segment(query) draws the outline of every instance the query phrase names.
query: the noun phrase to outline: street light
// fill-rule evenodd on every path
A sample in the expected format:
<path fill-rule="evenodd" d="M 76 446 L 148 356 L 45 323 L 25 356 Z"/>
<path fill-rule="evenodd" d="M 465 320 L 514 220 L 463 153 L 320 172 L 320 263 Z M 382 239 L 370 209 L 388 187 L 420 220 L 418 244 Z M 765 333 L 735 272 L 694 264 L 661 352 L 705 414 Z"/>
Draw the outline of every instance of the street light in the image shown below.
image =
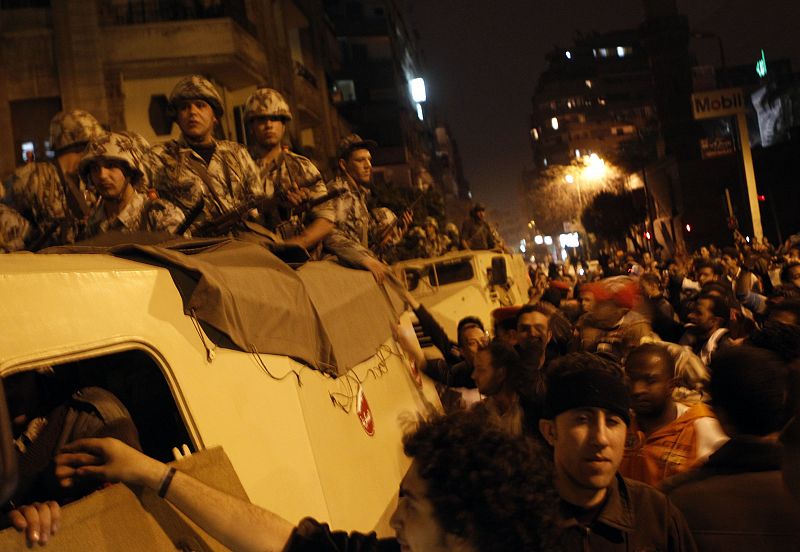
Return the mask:
<path fill-rule="evenodd" d="M 575 178 L 571 174 L 567 174 L 564 178 L 565 182 L 569 184 L 573 184 L 575 182 Z"/>
<path fill-rule="evenodd" d="M 584 158 L 585 166 L 583 170 L 583 176 L 592 180 L 601 180 L 606 174 L 607 168 L 604 160 L 595 153 L 593 153 L 589 156 Z"/>

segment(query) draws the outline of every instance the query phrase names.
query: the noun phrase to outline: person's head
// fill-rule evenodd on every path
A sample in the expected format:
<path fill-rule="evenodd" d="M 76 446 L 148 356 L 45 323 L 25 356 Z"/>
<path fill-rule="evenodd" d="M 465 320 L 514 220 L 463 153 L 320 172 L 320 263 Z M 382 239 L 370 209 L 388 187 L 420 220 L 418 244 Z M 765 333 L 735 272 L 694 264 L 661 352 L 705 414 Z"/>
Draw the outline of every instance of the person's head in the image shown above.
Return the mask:
<path fill-rule="evenodd" d="M 722 251 L 721 261 L 725 269 L 731 274 L 735 273 L 739 265 L 740 257 L 738 250 L 734 247 L 724 247 Z"/>
<path fill-rule="evenodd" d="M 59 165 L 67 177 L 77 177 L 78 165 L 88 142 L 93 139 L 102 136 L 106 132 L 94 117 L 86 111 L 76 109 L 58 112 L 51 120 L 49 128 L 50 142 Z"/>
<path fill-rule="evenodd" d="M 786 299 L 770 306 L 767 315 L 767 320 L 770 321 L 788 325 L 800 326 L 800 300 L 796 299 Z"/>
<path fill-rule="evenodd" d="M 580 291 L 580 295 L 579 297 L 581 308 L 584 313 L 588 313 L 593 311 L 596 305 L 596 298 L 594 292 L 590 289 L 585 286 L 581 286 Z"/>
<path fill-rule="evenodd" d="M 649 298 L 657 297 L 662 295 L 661 280 L 657 274 L 653 273 L 645 273 L 640 277 L 639 282 L 643 295 Z"/>
<path fill-rule="evenodd" d="M 556 536 L 557 497 L 553 486 L 552 469 L 540 445 L 532 439 L 511 436 L 491 424 L 482 410 L 458 412 L 423 422 L 404 438 L 404 451 L 413 461 L 401 484 L 398 505 L 390 521 L 402 549 L 411 552 L 497 552 L 513 550 L 539 551 L 552 545 Z"/>
<path fill-rule="evenodd" d="M 696 301 L 692 310 L 688 315 L 688 320 L 694 326 L 691 326 L 692 331 L 701 335 L 708 335 L 717 329 L 723 327 L 727 327 L 730 316 L 730 308 L 725 298 L 714 294 L 702 294 Z"/>
<path fill-rule="evenodd" d="M 288 105 L 283 96 L 276 90 L 269 88 L 259 88 L 249 96 L 245 104 L 245 120 L 251 134 L 257 145 L 266 150 L 270 150 L 281 147 L 288 123 L 292 120 L 292 115 Z"/>
<path fill-rule="evenodd" d="M 695 269 L 697 280 L 701 286 L 713 281 L 718 281 L 722 278 L 724 270 L 722 265 L 708 260 L 704 260 L 695 264 Z"/>
<path fill-rule="evenodd" d="M 485 220 L 486 209 L 484 205 L 480 203 L 476 203 L 472 209 L 471 209 L 470 213 L 474 220 L 481 221 Z"/>
<path fill-rule="evenodd" d="M 625 369 L 631 393 L 632 407 L 637 416 L 648 418 L 655 418 L 662 414 L 672 402 L 672 392 L 675 386 L 675 367 L 674 360 L 665 347 L 654 344 L 643 344 L 630 352 L 625 362 Z"/>
<path fill-rule="evenodd" d="M 365 187 L 370 185 L 372 177 L 372 152 L 377 148 L 377 143 L 371 140 L 365 140 L 356 134 L 351 134 L 342 139 L 338 146 L 338 165 L 341 171 L 352 178 L 359 185 Z"/>
<path fill-rule="evenodd" d="M 79 164 L 79 172 L 83 180 L 91 185 L 104 200 L 118 201 L 126 197 L 142 179 L 143 173 L 135 156 L 137 146 L 129 136 L 116 133 L 107 133 L 91 141 L 87 147 L 84 155 Z"/>
<path fill-rule="evenodd" d="M 438 225 L 438 221 L 433 217 L 430 216 L 426 217 L 424 226 L 426 234 L 430 238 L 435 237 L 438 233 L 439 226 Z"/>
<path fill-rule="evenodd" d="M 542 436 L 553 448 L 557 487 L 562 499 L 580 506 L 589 507 L 598 505 L 605 496 L 605 489 L 611 484 L 623 456 L 630 406 L 630 397 L 622 369 L 618 364 L 592 353 L 571 353 L 555 361 L 548 371 L 546 383 L 545 410 L 539 426 Z"/>
<path fill-rule="evenodd" d="M 699 251 L 700 257 L 703 259 L 709 259 L 710 257 L 710 252 L 707 246 L 701 246 L 700 250 Z"/>
<path fill-rule="evenodd" d="M 170 107 L 183 136 L 188 142 L 198 144 L 206 144 L 211 143 L 215 127 L 224 113 L 222 99 L 214 85 L 210 81 L 199 75 L 192 75 L 183 78 L 176 84 L 169 96 Z"/>
<path fill-rule="evenodd" d="M 493 330 L 493 334 L 496 339 L 509 345 L 513 346 L 517 344 L 516 325 L 516 317 L 519 307 L 501 307 L 492 311 Z"/>
<path fill-rule="evenodd" d="M 505 389 L 514 390 L 520 388 L 523 369 L 519 356 L 512 346 L 497 340 L 493 340 L 488 347 L 482 348 L 477 352 L 473 369 L 471 376 L 481 394 L 485 396 L 492 396 Z"/>
<path fill-rule="evenodd" d="M 485 347 L 488 343 L 488 338 L 482 322 L 478 317 L 472 316 L 468 316 L 461 319 L 457 326 L 457 332 L 459 348 L 464 359 L 470 364 L 474 364 L 475 355 L 479 349 Z"/>
<path fill-rule="evenodd" d="M 800 262 L 789 262 L 782 268 L 780 276 L 781 276 L 781 282 L 785 285 L 800 288 Z"/>
<path fill-rule="evenodd" d="M 760 436 L 767 436 L 780 430 L 789 419 L 788 392 L 790 386 L 789 371 L 787 364 L 771 351 L 746 346 L 732 347 L 717 352 L 712 359 L 710 367 L 711 378 L 708 389 L 711 399 L 711 405 L 726 433 L 731 436 L 742 434 Z"/>
<path fill-rule="evenodd" d="M 534 340 L 541 341 L 542 345 L 546 346 L 552 338 L 552 332 L 549 325 L 550 315 L 546 309 L 538 305 L 524 305 L 517 314 L 516 323 L 517 338 L 520 343 L 528 342 Z"/>

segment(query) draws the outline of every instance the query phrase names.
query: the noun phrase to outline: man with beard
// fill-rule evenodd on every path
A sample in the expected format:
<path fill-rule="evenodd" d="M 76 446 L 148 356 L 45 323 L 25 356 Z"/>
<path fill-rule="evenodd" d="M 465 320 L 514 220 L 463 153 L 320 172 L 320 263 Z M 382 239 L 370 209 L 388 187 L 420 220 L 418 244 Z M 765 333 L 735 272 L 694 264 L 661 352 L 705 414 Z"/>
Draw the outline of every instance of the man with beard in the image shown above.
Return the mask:
<path fill-rule="evenodd" d="M 663 494 L 648 485 L 625 478 L 617 472 L 622 459 L 629 416 L 630 398 L 621 367 L 593 353 L 572 353 L 554 362 L 548 370 L 545 416 L 539 421 L 540 432 L 552 448 L 555 468 L 555 485 L 561 499 L 561 546 L 566 552 L 592 550 L 617 551 L 641 550 L 694 551 L 695 546 L 683 516 Z"/>
<path fill-rule="evenodd" d="M 726 440 L 725 435 L 709 408 L 702 402 L 690 406 L 674 401 L 672 396 L 675 385 L 675 368 L 673 358 L 665 348 L 655 344 L 644 344 L 632 351 L 624 364 L 629 383 L 634 417 L 629 427 L 624 457 L 619 472 L 625 476 L 656 486 L 666 477 L 692 469 L 698 461 L 702 461 Z"/>

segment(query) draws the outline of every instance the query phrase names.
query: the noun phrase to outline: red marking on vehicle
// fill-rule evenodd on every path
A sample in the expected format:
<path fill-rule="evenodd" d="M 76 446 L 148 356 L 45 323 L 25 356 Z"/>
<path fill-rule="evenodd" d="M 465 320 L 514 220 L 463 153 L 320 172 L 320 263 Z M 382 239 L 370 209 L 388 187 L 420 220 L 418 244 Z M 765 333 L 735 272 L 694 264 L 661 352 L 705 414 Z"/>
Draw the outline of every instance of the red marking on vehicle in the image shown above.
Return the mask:
<path fill-rule="evenodd" d="M 363 387 L 359 386 L 359 387 L 356 399 L 356 409 L 357 415 L 365 432 L 370 436 L 374 436 L 374 419 L 370 408 L 363 390 Z"/>

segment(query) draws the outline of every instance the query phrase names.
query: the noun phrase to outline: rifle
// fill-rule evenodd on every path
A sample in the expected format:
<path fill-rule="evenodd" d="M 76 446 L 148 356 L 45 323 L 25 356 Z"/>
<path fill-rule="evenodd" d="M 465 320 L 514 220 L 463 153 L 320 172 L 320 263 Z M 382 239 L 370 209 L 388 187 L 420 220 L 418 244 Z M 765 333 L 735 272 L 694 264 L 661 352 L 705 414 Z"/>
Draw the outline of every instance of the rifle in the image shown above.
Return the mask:
<path fill-rule="evenodd" d="M 386 242 L 391 235 L 395 228 L 402 219 L 402 215 L 396 218 L 378 237 L 378 240 L 375 247 L 381 254 L 385 252 L 383 250 L 386 246 Z M 407 211 L 412 211 L 416 205 L 424 196 L 421 192 L 414 200 L 403 212 L 403 214 Z M 405 227 L 402 232 L 405 232 Z"/>
<path fill-rule="evenodd" d="M 245 230 L 250 211 L 266 212 L 282 201 L 276 197 L 265 198 L 261 197 L 248 200 L 235 208 L 212 219 L 201 223 L 193 234 L 200 236 L 220 236 L 235 230 Z M 333 199 L 337 198 L 347 191 L 346 189 L 335 189 L 317 198 L 310 199 L 299 204 L 296 209 L 300 211 L 306 211 Z"/>

